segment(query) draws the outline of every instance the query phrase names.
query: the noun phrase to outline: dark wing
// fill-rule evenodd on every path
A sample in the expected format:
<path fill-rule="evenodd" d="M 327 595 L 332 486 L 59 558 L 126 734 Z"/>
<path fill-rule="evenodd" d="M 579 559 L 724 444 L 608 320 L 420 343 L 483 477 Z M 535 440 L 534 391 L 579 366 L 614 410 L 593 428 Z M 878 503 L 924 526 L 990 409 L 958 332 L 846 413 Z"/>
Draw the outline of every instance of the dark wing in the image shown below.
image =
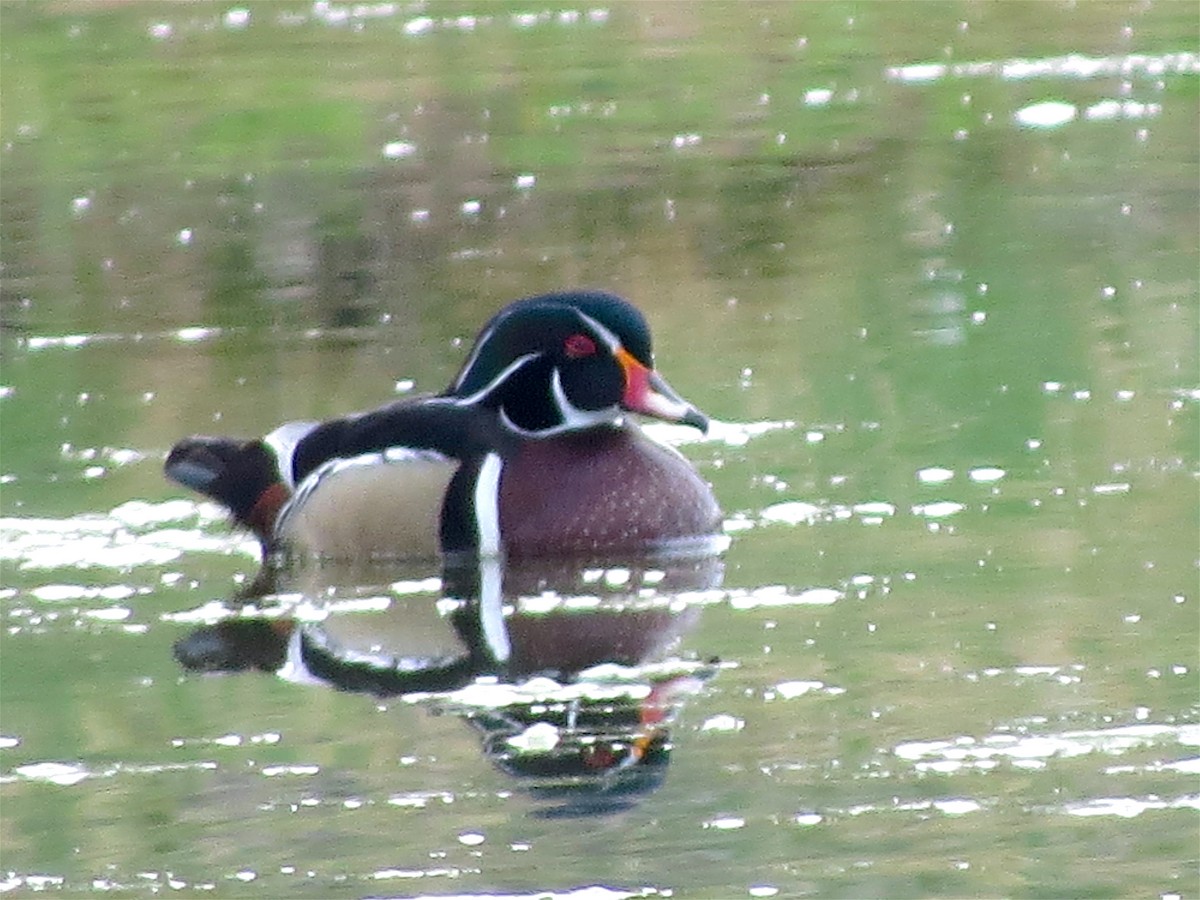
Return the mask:
<path fill-rule="evenodd" d="M 469 460 L 493 451 L 506 453 L 511 439 L 491 412 L 440 398 L 415 403 L 402 401 L 371 411 L 325 422 L 315 427 L 296 444 L 292 459 L 292 479 L 297 485 L 315 469 L 332 459 L 347 459 L 366 454 L 400 448 L 421 451 L 434 451 L 452 459 Z"/>
<path fill-rule="evenodd" d="M 295 440 L 258 439 L 246 441 L 220 437 L 195 436 L 179 442 L 170 453 L 163 469 L 169 478 L 226 506 L 240 523 L 251 528 L 267 546 L 271 542 L 278 514 L 292 495 L 287 482 L 298 487 L 306 477 L 327 462 L 397 449 L 434 452 L 461 463 L 448 488 L 441 524 L 443 547 L 468 548 L 477 540 L 471 508 L 471 490 L 483 458 L 492 451 L 507 456 L 513 439 L 492 412 L 439 397 L 426 400 L 399 402 L 368 412 L 327 421 L 309 428 L 307 423 L 298 423 L 304 435 Z"/>

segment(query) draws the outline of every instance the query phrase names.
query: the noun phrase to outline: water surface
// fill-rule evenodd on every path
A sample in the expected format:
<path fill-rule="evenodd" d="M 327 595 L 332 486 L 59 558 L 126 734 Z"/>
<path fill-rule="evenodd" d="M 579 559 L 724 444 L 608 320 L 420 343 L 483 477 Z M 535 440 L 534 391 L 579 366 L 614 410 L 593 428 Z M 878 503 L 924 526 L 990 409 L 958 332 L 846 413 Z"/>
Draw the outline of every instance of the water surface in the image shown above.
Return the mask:
<path fill-rule="evenodd" d="M 1198 271 L 1197 19 L 1190 4 L 615 4 L 321 4 L 52 4 L 3 7 L 0 221 L 3 622 L 0 706 L 0 888 L 7 892 L 296 896 L 1185 896 L 1199 896 L 1197 643 Z M 260 434 L 284 419 L 332 416 L 446 384 L 482 321 L 511 298 L 577 284 L 617 290 L 644 308 L 655 330 L 658 368 L 717 423 L 708 436 L 650 426 L 694 461 L 722 501 L 728 550 L 702 561 L 602 560 L 565 572 L 510 573 L 503 627 L 528 650 L 594 648 L 593 658 L 554 659 L 555 676 L 472 669 L 472 626 L 439 569 L 324 573 L 243 608 L 232 600 L 257 570 L 254 544 L 160 475 L 167 449 L 187 433 Z M 245 672 L 201 675 L 181 668 L 174 646 L 215 630 L 238 636 Z M 288 654 L 302 638 L 404 675 L 309 678 Z M 577 768 L 547 774 L 555 747 Z"/>

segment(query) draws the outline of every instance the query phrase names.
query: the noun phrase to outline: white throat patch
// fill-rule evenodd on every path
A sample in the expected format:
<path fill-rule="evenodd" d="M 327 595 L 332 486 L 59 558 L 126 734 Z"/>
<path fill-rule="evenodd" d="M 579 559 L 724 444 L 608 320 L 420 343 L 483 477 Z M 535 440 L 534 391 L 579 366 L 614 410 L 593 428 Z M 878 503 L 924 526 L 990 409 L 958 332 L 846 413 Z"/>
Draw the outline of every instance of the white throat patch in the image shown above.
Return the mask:
<path fill-rule="evenodd" d="M 597 410 L 584 410 L 573 405 L 562 387 L 560 370 L 554 368 L 552 378 L 552 388 L 554 400 L 562 420 L 561 430 L 570 430 L 581 429 L 614 422 L 620 415 L 619 407 L 615 405 Z"/>

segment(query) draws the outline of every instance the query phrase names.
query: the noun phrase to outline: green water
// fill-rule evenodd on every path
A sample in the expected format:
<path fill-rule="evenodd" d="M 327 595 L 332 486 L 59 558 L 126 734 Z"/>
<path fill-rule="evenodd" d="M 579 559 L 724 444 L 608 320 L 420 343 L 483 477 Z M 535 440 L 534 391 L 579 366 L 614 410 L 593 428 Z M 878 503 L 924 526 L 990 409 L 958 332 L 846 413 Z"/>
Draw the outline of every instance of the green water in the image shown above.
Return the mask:
<path fill-rule="evenodd" d="M 1198 619 L 1200 19 L 1193 4 L 637 3 L 550 7 L 506 3 L 116 4 L 0 4 L 0 561 L 0 887 L 7 893 L 344 897 L 478 895 L 609 897 L 1200 896 Z M 661 429 L 715 486 L 731 541 L 715 577 L 654 580 L 641 598 L 670 621 L 623 618 L 667 639 L 661 666 L 696 677 L 673 706 L 666 777 L 619 809 L 550 816 L 545 800 L 488 758 L 462 698 L 340 692 L 260 673 L 186 676 L 171 655 L 175 641 L 236 613 L 229 599 L 257 571 L 251 545 L 160 475 L 166 450 L 187 433 L 261 434 L 284 420 L 335 415 L 446 385 L 480 324 L 509 299 L 575 284 L 618 290 L 647 312 L 662 373 L 719 424 L 705 440 Z M 434 573 L 406 570 L 287 593 L 260 608 L 365 641 L 447 642 Z M 550 581 L 565 599 L 625 577 L 621 568 L 585 583 Z"/>

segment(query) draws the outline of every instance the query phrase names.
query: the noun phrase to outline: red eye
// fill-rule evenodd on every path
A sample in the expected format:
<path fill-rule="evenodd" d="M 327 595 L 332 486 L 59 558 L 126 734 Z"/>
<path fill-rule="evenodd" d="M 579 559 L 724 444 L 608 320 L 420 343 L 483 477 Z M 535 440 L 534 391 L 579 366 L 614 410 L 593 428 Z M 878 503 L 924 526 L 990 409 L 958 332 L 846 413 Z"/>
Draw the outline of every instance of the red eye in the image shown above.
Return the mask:
<path fill-rule="evenodd" d="M 596 344 L 589 336 L 580 333 L 569 336 L 564 343 L 564 351 L 567 357 L 573 359 L 577 359 L 590 356 L 596 353 Z"/>

